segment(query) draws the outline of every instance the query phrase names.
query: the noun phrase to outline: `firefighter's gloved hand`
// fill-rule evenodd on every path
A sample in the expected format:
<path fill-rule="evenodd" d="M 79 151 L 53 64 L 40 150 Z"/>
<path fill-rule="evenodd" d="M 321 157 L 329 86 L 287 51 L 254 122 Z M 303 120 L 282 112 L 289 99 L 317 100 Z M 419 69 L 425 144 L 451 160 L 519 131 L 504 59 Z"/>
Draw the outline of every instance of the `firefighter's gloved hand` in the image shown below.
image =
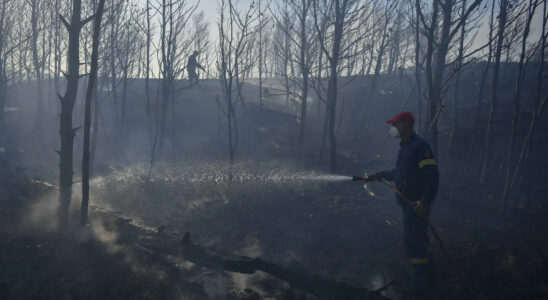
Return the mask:
<path fill-rule="evenodd" d="M 364 174 L 364 178 L 368 181 L 380 181 L 381 179 L 376 173 L 368 174 L 366 174 L 368 173 Z"/>
<path fill-rule="evenodd" d="M 417 201 L 413 202 L 414 209 L 418 216 L 425 217 L 428 211 L 428 205 L 421 201 Z"/>

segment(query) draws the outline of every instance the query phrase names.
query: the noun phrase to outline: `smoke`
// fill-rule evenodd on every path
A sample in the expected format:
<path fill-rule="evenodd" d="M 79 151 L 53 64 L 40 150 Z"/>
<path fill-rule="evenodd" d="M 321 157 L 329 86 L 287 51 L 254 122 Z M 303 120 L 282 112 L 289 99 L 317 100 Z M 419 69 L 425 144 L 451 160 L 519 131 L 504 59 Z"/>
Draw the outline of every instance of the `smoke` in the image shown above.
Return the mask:
<path fill-rule="evenodd" d="M 257 271 L 252 274 L 228 273 L 230 281 L 230 292 L 240 298 L 248 298 L 242 295 L 250 296 L 253 294 L 261 299 L 277 299 L 276 294 L 291 288 L 287 283 L 262 271 Z M 258 298 L 256 297 L 248 297 L 251 298 Z M 268 297 L 273 295 L 275 297 Z"/>
<path fill-rule="evenodd" d="M 247 240 L 246 246 L 244 247 L 239 251 L 242 255 L 250 257 L 259 257 L 263 255 L 263 252 L 258 240 L 256 238 L 252 238 L 252 239 Z"/>
<path fill-rule="evenodd" d="M 105 245 L 106 249 L 109 254 L 115 254 L 122 250 L 122 247 L 117 243 L 118 233 L 113 230 L 107 230 L 102 222 L 93 222 L 92 226 L 91 226 L 93 234 L 96 238 L 100 242 Z"/>
<path fill-rule="evenodd" d="M 45 193 L 30 206 L 27 212 L 23 217 L 23 228 L 33 230 L 40 230 L 48 232 L 52 232 L 56 229 L 57 221 L 58 194 L 57 190 Z"/>
<path fill-rule="evenodd" d="M 389 298 L 390 299 L 398 299 L 402 296 L 400 295 L 399 295 L 389 287 L 387 289 L 386 286 L 392 282 L 385 274 L 381 275 L 377 274 L 370 280 L 369 285 L 371 290 L 379 290 L 384 288 L 384 290 L 380 293 L 384 296 Z"/>
<path fill-rule="evenodd" d="M 57 210 L 59 206 L 59 194 L 57 189 L 50 186 L 50 190 L 43 193 L 31 204 L 22 217 L 22 230 L 35 230 L 43 232 L 55 232 L 57 229 Z M 69 213 L 70 219 L 79 214 L 81 199 L 80 195 L 75 191 L 77 191 L 76 187 L 73 187 L 73 195 L 70 207 L 69 208 Z M 71 219 L 71 222 L 78 222 Z"/>
<path fill-rule="evenodd" d="M 225 276 L 221 273 L 215 272 L 204 278 L 203 287 L 209 299 L 216 300 L 222 300 L 226 299 L 227 292 L 226 285 L 226 280 Z"/>

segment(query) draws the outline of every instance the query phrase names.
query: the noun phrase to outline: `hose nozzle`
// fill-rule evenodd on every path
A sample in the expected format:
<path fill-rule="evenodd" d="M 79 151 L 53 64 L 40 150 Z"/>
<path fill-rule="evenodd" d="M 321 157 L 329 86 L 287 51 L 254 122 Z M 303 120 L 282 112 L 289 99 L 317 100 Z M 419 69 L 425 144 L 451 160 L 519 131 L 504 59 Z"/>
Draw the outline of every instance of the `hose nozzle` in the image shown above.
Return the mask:
<path fill-rule="evenodd" d="M 354 176 L 353 175 L 352 180 L 356 182 L 357 181 L 369 181 L 366 177 L 360 176 Z"/>

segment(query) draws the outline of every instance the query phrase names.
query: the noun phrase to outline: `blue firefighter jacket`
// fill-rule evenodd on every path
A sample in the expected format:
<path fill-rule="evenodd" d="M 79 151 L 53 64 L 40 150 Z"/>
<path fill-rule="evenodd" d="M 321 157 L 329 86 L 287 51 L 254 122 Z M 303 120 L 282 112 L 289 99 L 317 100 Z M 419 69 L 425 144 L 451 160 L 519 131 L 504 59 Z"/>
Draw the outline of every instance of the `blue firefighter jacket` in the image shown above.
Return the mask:
<path fill-rule="evenodd" d="M 436 160 L 429 144 L 414 132 L 408 141 L 401 140 L 396 166 L 394 169 L 377 173 L 376 175 L 389 181 L 394 181 L 397 188 L 411 201 L 422 201 L 427 205 L 431 204 L 437 192 L 439 181 L 439 175 Z M 398 197 L 398 201 L 401 205 L 403 200 Z"/>

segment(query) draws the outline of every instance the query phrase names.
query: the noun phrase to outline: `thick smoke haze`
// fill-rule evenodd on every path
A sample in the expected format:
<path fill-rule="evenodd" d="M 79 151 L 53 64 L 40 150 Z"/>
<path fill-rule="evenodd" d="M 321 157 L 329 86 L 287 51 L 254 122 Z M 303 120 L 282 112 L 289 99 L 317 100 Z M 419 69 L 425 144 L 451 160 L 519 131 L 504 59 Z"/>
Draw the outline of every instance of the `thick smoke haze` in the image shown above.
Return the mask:
<path fill-rule="evenodd" d="M 547 231 L 548 131 L 547 1 L 540 0 L 434 0 L 430 1 L 382 0 L 0 0 L 0 299 L 449 299 L 548 299 Z"/>

